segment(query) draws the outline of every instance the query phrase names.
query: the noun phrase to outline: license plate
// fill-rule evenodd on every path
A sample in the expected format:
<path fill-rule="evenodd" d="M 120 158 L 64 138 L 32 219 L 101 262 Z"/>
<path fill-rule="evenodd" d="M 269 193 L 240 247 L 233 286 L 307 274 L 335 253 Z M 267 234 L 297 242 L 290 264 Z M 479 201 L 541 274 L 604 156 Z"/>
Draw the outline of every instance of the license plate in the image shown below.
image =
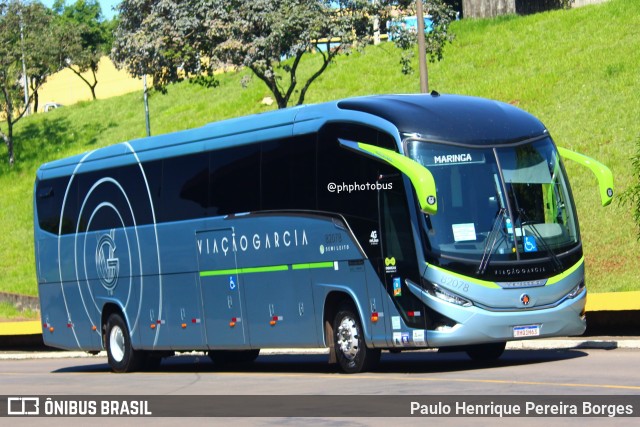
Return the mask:
<path fill-rule="evenodd" d="M 517 326 L 513 328 L 513 337 L 517 338 L 539 336 L 540 334 L 540 325 L 526 325 L 524 326 Z"/>

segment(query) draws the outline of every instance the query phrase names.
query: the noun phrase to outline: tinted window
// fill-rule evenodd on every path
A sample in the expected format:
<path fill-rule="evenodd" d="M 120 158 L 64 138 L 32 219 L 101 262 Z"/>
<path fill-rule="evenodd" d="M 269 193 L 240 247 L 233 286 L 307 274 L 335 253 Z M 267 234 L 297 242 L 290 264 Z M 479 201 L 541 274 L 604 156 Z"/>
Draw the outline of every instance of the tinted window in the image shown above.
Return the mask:
<path fill-rule="evenodd" d="M 298 138 L 279 141 L 271 141 L 262 144 L 261 185 L 261 210 L 296 209 L 315 210 L 315 197 L 316 193 L 315 176 L 315 139 L 312 135 Z"/>
<path fill-rule="evenodd" d="M 136 212 L 138 223 L 143 224 L 149 224 L 153 223 L 153 213 L 150 208 L 149 198 L 153 204 L 153 208 L 155 212 L 156 220 L 158 220 L 161 210 L 161 201 L 162 167 L 163 161 L 159 161 L 143 163 L 144 179 L 139 165 L 133 165 L 127 168 L 125 180 L 131 184 L 126 188 L 130 198 L 141 207 Z"/>
<path fill-rule="evenodd" d="M 377 221 L 376 191 L 327 192 L 327 184 L 369 183 L 374 185 L 379 174 L 388 169 L 385 165 L 339 147 L 338 137 L 394 148 L 392 138 L 372 129 L 341 124 L 326 127 L 320 134 L 305 135 L 291 138 L 154 161 L 143 164 L 143 170 L 136 164 L 78 175 L 73 178 L 64 210 L 61 203 L 67 187 L 68 177 L 38 183 L 37 191 L 37 208 L 41 228 L 57 234 L 62 211 L 63 233 L 76 233 L 76 222 L 81 208 L 80 231 L 112 228 L 153 223 L 153 213 L 148 202 L 151 198 L 157 223 L 265 210 L 299 209 L 338 212 L 351 217 L 350 223 Z M 316 154 L 320 155 L 319 166 L 316 160 Z"/>
<path fill-rule="evenodd" d="M 163 168 L 161 190 L 161 207 L 158 217 L 160 222 L 177 221 L 204 217 L 209 203 L 209 162 L 207 153 L 198 153 L 198 154 L 165 159 L 163 163 Z"/>
<path fill-rule="evenodd" d="M 379 252 L 378 246 L 370 247 L 368 242 L 373 231 L 378 231 L 378 180 L 380 176 L 396 173 L 394 169 L 380 162 L 341 147 L 338 142 L 338 138 L 380 146 L 396 151 L 394 142 L 390 136 L 367 127 L 344 124 L 333 124 L 324 127 L 319 134 L 318 145 L 318 210 L 337 212 L 345 216 L 365 251 Z"/>
<path fill-rule="evenodd" d="M 42 230 L 57 234 L 59 230 L 59 226 L 62 201 L 69 177 L 66 177 L 49 180 L 41 181 L 37 184 L 36 193 L 36 202 L 39 225 Z"/>
<path fill-rule="evenodd" d="M 208 214 L 212 216 L 256 211 L 260 209 L 260 145 L 254 144 L 215 151 L 211 152 L 209 166 L 209 205 Z"/>
<path fill-rule="evenodd" d="M 78 206 L 79 202 L 78 187 L 78 176 L 66 179 L 64 184 L 61 189 L 60 195 L 61 217 L 61 234 L 75 233 L 78 214 Z M 64 206 L 62 206 L 62 199 L 63 201 L 69 180 L 71 178 L 71 183 L 68 188 L 68 191 Z"/>
<path fill-rule="evenodd" d="M 338 142 L 339 138 L 376 145 L 395 150 L 391 137 L 369 128 L 354 125 L 341 124 L 324 126 L 319 135 L 318 146 L 318 191 L 319 209 L 333 211 L 357 217 L 377 220 L 377 202 L 376 183 L 381 174 L 395 173 L 392 168 L 380 162 L 341 147 Z"/>
<path fill-rule="evenodd" d="M 128 199 L 125 195 L 126 190 L 122 184 L 121 173 L 121 168 L 86 173 L 77 175 L 76 179 L 80 197 L 78 201 L 78 210 L 79 220 L 78 231 L 97 230 L 119 228 L 124 226 L 133 225 L 131 210 Z"/>

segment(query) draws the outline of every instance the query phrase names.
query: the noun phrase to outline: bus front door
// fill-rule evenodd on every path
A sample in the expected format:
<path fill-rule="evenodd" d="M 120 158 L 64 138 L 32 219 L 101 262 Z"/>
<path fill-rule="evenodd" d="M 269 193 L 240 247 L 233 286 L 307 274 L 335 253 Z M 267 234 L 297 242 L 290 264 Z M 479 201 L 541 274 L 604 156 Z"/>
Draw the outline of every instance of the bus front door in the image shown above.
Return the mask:
<path fill-rule="evenodd" d="M 234 228 L 210 230 L 196 233 L 196 241 L 198 256 L 199 273 L 203 307 L 207 343 L 208 349 L 248 349 L 247 323 L 244 316 L 243 299 L 243 291 L 237 269 L 236 253 L 233 249 Z"/>
<path fill-rule="evenodd" d="M 415 239 L 403 181 L 400 175 L 382 177 L 382 181 L 386 184 L 379 192 L 379 208 L 381 235 L 381 247 L 380 272 L 384 277 L 385 287 L 389 296 L 387 300 L 391 306 L 386 309 L 387 313 L 398 312 L 387 317 L 387 321 L 392 332 L 392 340 L 390 344 L 394 347 L 419 347 L 426 346 L 426 314 L 424 305 L 410 292 L 406 284 L 406 279 L 420 284 L 420 274 L 415 245 Z M 409 328 L 416 328 L 410 332 Z"/>

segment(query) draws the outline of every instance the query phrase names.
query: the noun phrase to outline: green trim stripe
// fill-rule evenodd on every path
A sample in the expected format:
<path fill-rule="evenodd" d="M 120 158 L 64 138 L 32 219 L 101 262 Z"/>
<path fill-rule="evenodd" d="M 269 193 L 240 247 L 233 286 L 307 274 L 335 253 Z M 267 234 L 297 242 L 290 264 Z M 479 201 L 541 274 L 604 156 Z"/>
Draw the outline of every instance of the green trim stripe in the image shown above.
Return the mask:
<path fill-rule="evenodd" d="M 288 270 L 288 265 L 278 265 L 274 266 L 253 267 L 249 268 L 242 268 L 238 269 L 239 274 L 260 273 L 280 271 L 284 271 Z"/>
<path fill-rule="evenodd" d="M 294 264 L 291 266 L 293 271 L 294 270 L 312 269 L 327 268 L 333 268 L 334 266 L 334 262 L 329 261 L 331 262 L 320 262 L 312 263 Z"/>
<path fill-rule="evenodd" d="M 568 269 L 564 272 L 558 275 L 552 277 L 547 280 L 546 286 L 548 286 L 557 283 L 562 280 L 564 279 L 576 271 L 584 262 L 584 255 L 577 263 Z"/>
<path fill-rule="evenodd" d="M 435 270 L 452 276 L 470 283 L 477 284 L 484 287 L 495 289 L 503 289 L 494 282 L 486 281 L 474 278 L 453 272 L 427 263 L 427 267 Z"/>
<path fill-rule="evenodd" d="M 220 276 L 223 275 L 232 275 L 237 274 L 239 270 L 237 269 L 229 269 L 227 270 L 219 270 L 201 271 L 200 273 L 200 277 Z"/>
<path fill-rule="evenodd" d="M 305 263 L 288 265 L 279 265 L 256 267 L 238 268 L 234 269 L 214 270 L 200 271 L 200 277 L 208 277 L 243 274 L 260 273 L 265 273 L 281 271 L 310 269 L 329 268 L 334 268 L 334 263 L 332 260 L 328 262 Z"/>

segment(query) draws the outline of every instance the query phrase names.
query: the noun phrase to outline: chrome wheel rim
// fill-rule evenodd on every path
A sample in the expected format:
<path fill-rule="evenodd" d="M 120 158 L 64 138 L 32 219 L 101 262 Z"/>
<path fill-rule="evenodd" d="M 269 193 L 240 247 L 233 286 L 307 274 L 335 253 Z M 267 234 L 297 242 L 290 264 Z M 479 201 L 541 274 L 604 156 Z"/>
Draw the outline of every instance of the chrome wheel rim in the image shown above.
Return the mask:
<path fill-rule="evenodd" d="M 338 328 L 337 335 L 337 345 L 343 355 L 349 360 L 353 360 L 357 356 L 359 349 L 358 329 L 357 329 L 355 320 L 349 317 L 342 318 L 342 320 Z"/>
<path fill-rule="evenodd" d="M 111 329 L 110 336 L 109 347 L 112 358 L 117 362 L 121 362 L 123 360 L 125 352 L 125 342 L 124 335 L 122 330 L 119 326 L 115 326 Z"/>

